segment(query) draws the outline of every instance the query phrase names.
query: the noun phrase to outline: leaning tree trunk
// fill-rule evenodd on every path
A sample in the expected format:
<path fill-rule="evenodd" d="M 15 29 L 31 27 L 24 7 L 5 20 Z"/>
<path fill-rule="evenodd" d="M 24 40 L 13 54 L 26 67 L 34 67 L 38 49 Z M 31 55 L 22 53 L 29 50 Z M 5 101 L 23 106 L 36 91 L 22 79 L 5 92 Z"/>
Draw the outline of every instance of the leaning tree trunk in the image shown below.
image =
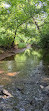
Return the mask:
<path fill-rule="evenodd" d="M 39 32 L 40 34 L 41 32 L 40 27 L 39 26 L 34 17 L 33 19 L 35 24 Z"/>
<path fill-rule="evenodd" d="M 23 22 L 18 25 L 16 31 L 15 29 L 15 34 L 14 39 L 11 46 L 14 47 L 14 43 L 17 31 L 17 30 L 19 27 L 20 26 L 27 21 L 27 20 Z M 40 34 L 41 32 L 40 27 L 39 27 L 37 22 L 36 21 L 34 17 L 33 18 L 34 24 L 35 24 L 39 32 Z M 31 18 L 30 16 L 29 19 Z M 26 26 L 27 28 L 27 25 Z"/>

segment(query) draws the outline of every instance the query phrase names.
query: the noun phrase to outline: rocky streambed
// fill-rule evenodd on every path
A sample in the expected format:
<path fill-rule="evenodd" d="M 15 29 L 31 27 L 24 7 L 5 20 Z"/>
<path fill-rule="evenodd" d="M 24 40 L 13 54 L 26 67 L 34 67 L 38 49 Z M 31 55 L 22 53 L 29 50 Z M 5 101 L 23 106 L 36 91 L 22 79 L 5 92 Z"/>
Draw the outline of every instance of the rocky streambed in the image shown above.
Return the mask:
<path fill-rule="evenodd" d="M 10 60 L 10 59 L 5 60 L 0 62 L 0 86 L 3 85 L 3 89 L 2 90 L 4 89 L 8 91 L 8 95 L 10 93 L 12 96 L 8 98 L 3 98 L 3 94 L 1 98 L 1 94 L 0 96 L 0 111 L 49 111 L 49 65 L 47 64 L 45 65 L 44 61 L 39 59 L 37 56 L 28 56 L 23 53 L 24 54 L 19 54 L 15 56 L 15 58 Z M 0 91 L 1 93 L 1 89 Z"/>

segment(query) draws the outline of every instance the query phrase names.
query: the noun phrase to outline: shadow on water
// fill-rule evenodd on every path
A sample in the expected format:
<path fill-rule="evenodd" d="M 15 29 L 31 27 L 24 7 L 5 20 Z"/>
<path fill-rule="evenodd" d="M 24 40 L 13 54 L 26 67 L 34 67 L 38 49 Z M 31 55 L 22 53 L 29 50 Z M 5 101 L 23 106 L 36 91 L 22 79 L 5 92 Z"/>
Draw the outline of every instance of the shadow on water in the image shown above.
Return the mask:
<path fill-rule="evenodd" d="M 47 73 L 48 76 L 49 74 L 49 51 L 45 50 L 42 50 L 42 54 L 43 56 L 42 57 L 43 63 L 45 70 Z"/>
<path fill-rule="evenodd" d="M 6 100 L 1 99 L 0 101 L 0 110 L 2 111 L 1 109 L 3 109 L 5 111 L 49 111 L 47 110 L 49 105 L 49 103 L 48 105 L 49 101 L 48 96 L 45 95 L 45 93 L 43 94 L 41 89 L 40 86 L 44 84 L 45 85 L 45 84 L 49 84 L 49 60 L 48 62 L 49 58 L 49 55 L 47 59 L 47 56 L 42 57 L 44 56 L 41 54 L 42 50 L 34 50 L 30 49 L 32 50 L 27 49 L 24 53 L 17 54 L 14 56 L 7 58 L 6 58 L 2 61 L 0 61 L 0 85 L 4 85 L 2 86 L 9 91 L 13 96 L 13 98 L 10 98 Z M 47 79 L 48 81 L 46 81 Z M 44 83 L 43 82 L 44 80 Z"/>

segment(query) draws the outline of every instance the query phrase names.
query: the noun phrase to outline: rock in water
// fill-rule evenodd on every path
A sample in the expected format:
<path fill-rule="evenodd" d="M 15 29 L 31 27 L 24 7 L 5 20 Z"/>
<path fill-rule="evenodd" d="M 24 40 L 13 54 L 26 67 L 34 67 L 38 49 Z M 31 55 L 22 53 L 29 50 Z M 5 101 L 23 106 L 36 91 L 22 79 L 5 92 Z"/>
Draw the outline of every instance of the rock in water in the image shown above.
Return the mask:
<path fill-rule="evenodd" d="M 1 84 L 0 89 L 0 98 L 4 98 L 5 99 L 6 98 L 13 97 L 7 90 L 3 89 L 3 86 Z"/>
<path fill-rule="evenodd" d="M 42 85 L 40 85 L 40 88 L 43 89 L 45 87 Z"/>
<path fill-rule="evenodd" d="M 45 87 L 45 91 L 49 91 L 49 85 Z"/>
<path fill-rule="evenodd" d="M 3 89 L 3 94 L 7 96 L 8 97 L 13 97 L 7 90 Z"/>

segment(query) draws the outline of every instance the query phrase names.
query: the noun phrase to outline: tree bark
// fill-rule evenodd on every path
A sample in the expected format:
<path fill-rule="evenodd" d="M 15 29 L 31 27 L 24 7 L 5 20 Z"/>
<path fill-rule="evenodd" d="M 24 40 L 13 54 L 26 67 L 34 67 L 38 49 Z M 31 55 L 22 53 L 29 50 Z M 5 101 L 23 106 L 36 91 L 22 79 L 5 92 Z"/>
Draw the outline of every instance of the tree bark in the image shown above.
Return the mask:
<path fill-rule="evenodd" d="M 40 27 L 39 26 L 34 17 L 33 19 L 36 26 L 39 31 L 40 34 L 41 32 Z"/>

